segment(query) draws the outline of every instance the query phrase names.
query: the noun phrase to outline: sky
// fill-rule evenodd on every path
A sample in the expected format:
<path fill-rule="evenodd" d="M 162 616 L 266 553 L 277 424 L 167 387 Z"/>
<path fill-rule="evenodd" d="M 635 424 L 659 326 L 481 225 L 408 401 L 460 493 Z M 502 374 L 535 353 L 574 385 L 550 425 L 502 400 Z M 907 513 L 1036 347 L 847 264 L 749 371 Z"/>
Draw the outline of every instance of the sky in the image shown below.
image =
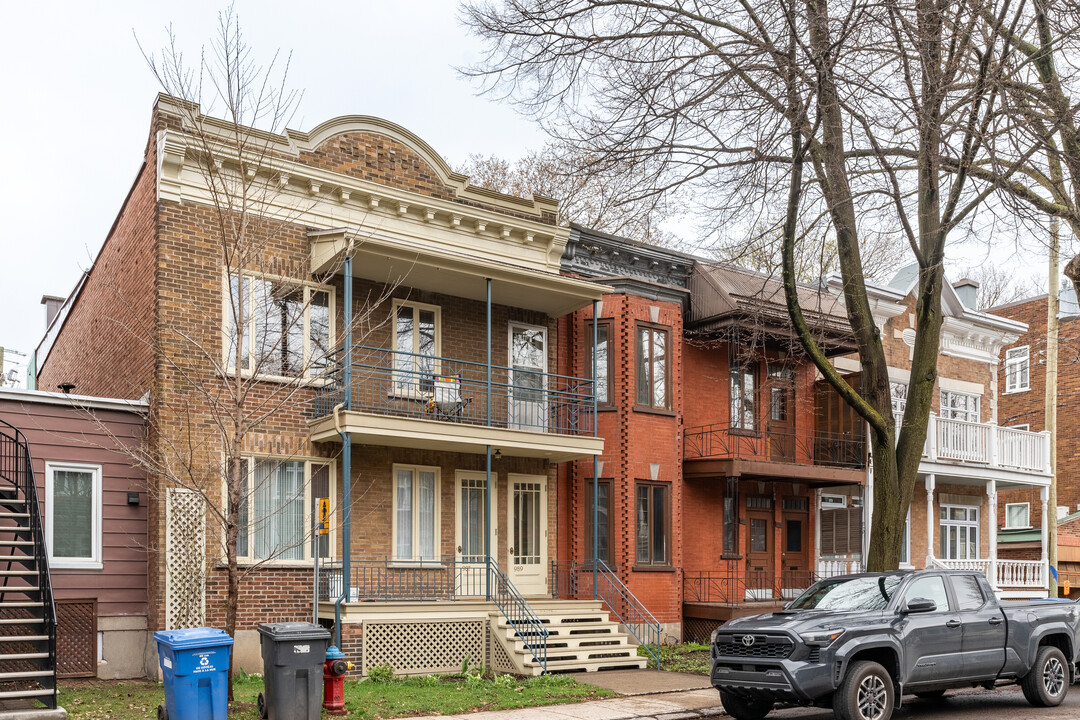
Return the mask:
<path fill-rule="evenodd" d="M 0 31 L 0 95 L 4 106 L 0 123 L 0 345 L 8 349 L 7 359 L 20 362 L 35 348 L 45 331 L 42 295 L 67 296 L 99 250 L 142 161 L 152 104 L 159 89 L 138 46 L 157 52 L 167 41 L 166 29 L 171 23 L 180 47 L 192 60 L 214 35 L 223 2 L 154 3 L 110 0 L 106 3 L 5 3 Z M 515 159 L 543 145 L 545 135 L 508 105 L 477 94 L 478 87 L 454 69 L 477 61 L 481 45 L 459 24 L 457 0 L 364 0 L 349 3 L 300 5 L 272 0 L 237 0 L 235 7 L 248 42 L 259 57 L 267 59 L 277 50 L 291 51 L 291 86 L 304 92 L 292 129 L 307 130 L 330 118 L 348 114 L 377 115 L 409 128 L 456 166 L 474 152 Z M 994 259 L 1027 276 L 1038 273 L 1040 258 L 997 250 Z M 973 267 L 989 258 L 985 246 L 975 243 L 954 253 L 953 267 Z M 692 235 L 690 226 L 679 226 L 673 232 Z"/>
<path fill-rule="evenodd" d="M 31 353 L 44 333 L 43 295 L 66 296 L 97 253 L 140 167 L 153 103 L 159 89 L 138 47 L 157 50 L 165 44 L 170 23 L 186 56 L 193 59 L 215 31 L 222 2 L 147 3 L 111 1 L 104 3 L 5 3 L 0 31 L 0 95 L 5 109 L 0 114 L 0 313 L 0 345 L 9 348 L 8 360 L 26 361 L 9 350 Z M 455 0 L 365 0 L 337 5 L 270 1 L 237 0 L 235 7 L 247 40 L 258 56 L 268 60 L 275 50 L 291 51 L 291 86 L 304 92 L 292 129 L 307 130 L 332 117 L 349 114 L 377 115 L 410 129 L 456 166 L 474 152 L 516 158 L 543 145 L 543 133 L 507 106 L 477 95 L 477 87 L 454 69 L 477 61 L 480 44 L 459 25 Z"/>

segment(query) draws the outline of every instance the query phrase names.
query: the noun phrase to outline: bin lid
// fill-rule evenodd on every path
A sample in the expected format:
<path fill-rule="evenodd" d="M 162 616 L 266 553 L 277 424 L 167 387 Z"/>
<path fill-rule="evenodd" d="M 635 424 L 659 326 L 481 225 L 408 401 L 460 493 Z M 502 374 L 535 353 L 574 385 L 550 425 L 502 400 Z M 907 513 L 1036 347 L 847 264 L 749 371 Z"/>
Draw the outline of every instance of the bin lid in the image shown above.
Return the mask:
<path fill-rule="evenodd" d="M 296 640 L 329 640 L 331 636 L 330 632 L 321 626 L 308 622 L 279 622 L 277 623 L 263 623 L 258 626 L 258 632 L 262 635 L 275 640 L 291 641 Z"/>
<path fill-rule="evenodd" d="M 193 649 L 229 645 L 233 645 L 233 638 L 221 629 L 203 627 L 199 628 L 156 631 L 154 635 L 156 641 L 173 649 Z"/>

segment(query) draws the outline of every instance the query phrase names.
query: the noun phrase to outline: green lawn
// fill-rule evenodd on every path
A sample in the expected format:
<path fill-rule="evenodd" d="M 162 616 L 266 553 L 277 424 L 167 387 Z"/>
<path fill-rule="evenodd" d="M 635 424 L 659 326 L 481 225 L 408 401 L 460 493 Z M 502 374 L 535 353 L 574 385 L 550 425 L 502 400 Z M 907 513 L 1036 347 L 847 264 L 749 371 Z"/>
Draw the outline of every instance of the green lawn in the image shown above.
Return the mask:
<path fill-rule="evenodd" d="M 689 642 L 680 644 L 660 646 L 660 669 L 666 671 L 690 673 L 704 675 L 710 675 L 710 645 Z M 654 668 L 655 664 L 652 658 L 643 645 L 638 651 L 638 655 L 649 657 L 649 668 Z"/>
<path fill-rule="evenodd" d="M 499 676 L 493 679 L 476 677 L 446 676 L 394 679 L 387 682 L 345 681 L 346 706 L 352 718 L 365 719 L 408 717 L 421 715 L 452 714 L 485 710 L 496 710 L 578 702 L 615 696 L 611 691 L 578 683 L 571 676 L 554 675 L 534 678 Z M 60 702 L 72 718 L 80 720 L 128 720 L 152 718 L 163 698 L 162 685 L 150 682 L 69 681 L 61 683 Z M 262 678 L 250 676 L 234 682 L 236 702 L 230 706 L 229 717 L 246 720 L 257 719 L 256 698 L 262 687 Z"/>

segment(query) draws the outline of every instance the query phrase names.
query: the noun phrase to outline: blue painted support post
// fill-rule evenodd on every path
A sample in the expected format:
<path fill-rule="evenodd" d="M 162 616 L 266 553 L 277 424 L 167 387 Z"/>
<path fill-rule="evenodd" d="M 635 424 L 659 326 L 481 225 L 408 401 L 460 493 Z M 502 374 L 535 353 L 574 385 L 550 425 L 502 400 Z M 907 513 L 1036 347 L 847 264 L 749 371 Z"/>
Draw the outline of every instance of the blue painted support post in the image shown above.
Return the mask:
<path fill-rule="evenodd" d="M 593 460 L 593 519 L 592 523 L 594 532 L 593 547 L 594 570 L 593 575 L 593 599 L 597 599 L 598 566 L 599 562 L 598 551 L 598 456 L 594 455 Z M 593 304 L 592 343 L 592 387 L 593 409 L 594 437 L 598 435 L 597 371 L 598 367 L 597 359 L 598 327 L 598 304 L 594 299 Z"/>
<path fill-rule="evenodd" d="M 342 647 L 340 606 L 341 602 L 348 599 L 350 592 L 351 548 L 351 433 L 342 432 L 342 475 L 343 479 L 342 494 L 343 501 L 342 518 L 342 545 L 343 549 L 342 568 L 342 592 L 335 602 L 335 641 L 338 648 Z M 351 410 L 353 336 L 352 332 L 353 314 L 353 295 L 352 250 L 351 243 L 344 261 L 344 315 L 345 335 L 342 359 L 344 396 L 343 401 L 346 410 Z"/>
<path fill-rule="evenodd" d="M 492 455 L 491 446 L 487 444 L 486 451 L 485 519 L 485 553 L 487 569 L 486 576 L 486 600 L 491 601 L 491 550 L 490 545 L 491 525 L 491 506 L 492 490 L 491 459 Z M 492 370 L 491 321 L 492 317 L 491 302 L 491 281 L 489 277 L 486 281 L 486 329 L 487 339 L 486 372 L 486 421 L 488 426 L 492 425 L 491 404 L 492 378 Z"/>

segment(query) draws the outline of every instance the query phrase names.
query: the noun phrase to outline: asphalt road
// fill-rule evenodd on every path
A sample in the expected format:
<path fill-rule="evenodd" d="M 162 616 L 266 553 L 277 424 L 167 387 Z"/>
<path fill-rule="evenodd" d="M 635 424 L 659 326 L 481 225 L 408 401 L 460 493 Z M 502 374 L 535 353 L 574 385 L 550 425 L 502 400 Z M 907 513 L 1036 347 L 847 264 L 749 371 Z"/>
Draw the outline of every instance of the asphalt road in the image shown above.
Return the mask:
<path fill-rule="evenodd" d="M 1080 684 L 1072 685 L 1063 704 L 1055 708 L 1035 708 L 1028 704 L 1018 686 L 1006 686 L 990 691 L 979 689 L 949 691 L 943 699 L 936 701 L 921 700 L 913 697 L 905 697 L 903 705 L 893 716 L 896 720 L 988 720 L 1002 718 L 1010 720 L 1072 720 L 1080 717 Z M 769 720 L 829 720 L 833 717 L 831 709 L 807 708 L 776 709 L 768 716 Z"/>

